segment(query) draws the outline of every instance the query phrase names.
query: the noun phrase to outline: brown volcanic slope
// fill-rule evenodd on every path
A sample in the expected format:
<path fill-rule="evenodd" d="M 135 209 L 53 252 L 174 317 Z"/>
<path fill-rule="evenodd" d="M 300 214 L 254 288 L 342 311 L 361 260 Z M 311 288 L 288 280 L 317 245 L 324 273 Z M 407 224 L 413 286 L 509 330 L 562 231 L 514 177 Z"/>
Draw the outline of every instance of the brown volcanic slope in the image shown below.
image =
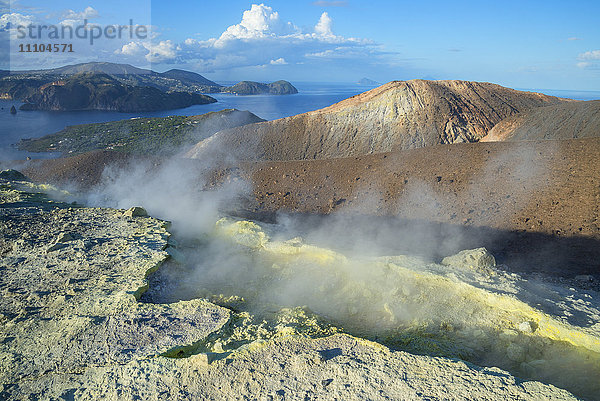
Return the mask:
<path fill-rule="evenodd" d="M 536 93 L 515 91 L 495 84 L 464 81 L 437 81 L 414 80 L 392 82 L 323 109 L 278 120 L 223 131 L 200 143 L 187 154 L 191 157 L 202 158 L 208 156 L 231 154 L 242 160 L 297 160 L 334 158 L 354 156 L 435 145 L 478 141 L 496 124 L 504 118 L 532 108 L 560 103 L 567 100 Z"/>
<path fill-rule="evenodd" d="M 582 274 L 596 274 L 596 283 L 600 283 L 600 164 L 600 137 L 559 141 L 503 142 L 448 145 L 334 160 L 245 163 L 244 170 L 254 184 L 257 210 L 336 214 L 351 216 L 357 213 L 381 215 L 345 223 L 339 229 L 342 238 L 360 227 L 371 230 L 369 236 L 377 239 L 378 244 L 403 252 L 422 253 L 439 257 L 464 249 L 486 246 L 502 263 L 518 271 L 536 271 L 563 276 Z M 318 238 L 323 242 L 335 240 L 327 238 Z"/>
<path fill-rule="evenodd" d="M 243 171 L 254 183 L 259 210 L 328 214 L 335 211 L 397 216 L 408 219 L 420 219 L 469 226 L 482 226 L 508 230 L 523 230 L 561 236 L 583 235 L 600 238 L 600 137 L 559 141 L 501 142 L 450 145 L 331 160 L 243 163 Z"/>
<path fill-rule="evenodd" d="M 96 150 L 80 154 L 74 156 L 51 159 L 44 159 L 34 160 L 27 162 L 17 162 L 0 164 L 1 168 L 16 168 L 34 181 L 42 183 L 49 183 L 70 188 L 87 188 L 100 182 L 104 169 L 109 166 L 117 168 L 129 168 L 131 162 L 135 160 L 133 156 L 124 152 L 100 150 Z"/>
<path fill-rule="evenodd" d="M 277 212 L 344 215 L 369 215 L 364 226 L 374 226 L 372 234 L 396 247 L 403 245 L 412 253 L 424 247 L 445 256 L 457 250 L 485 246 L 510 267 L 521 266 L 528 271 L 537 268 L 562 275 L 596 274 L 600 277 L 600 138 L 585 139 L 458 144 L 331 160 L 248 162 L 218 171 L 213 178 L 212 185 L 239 176 L 253 183 L 254 193 L 247 206 L 247 211 L 264 216 Z M 68 158 L 31 163 L 21 169 L 33 179 L 61 184 L 74 183 L 91 185 L 98 181 L 104 166 L 115 163 L 126 165 L 120 153 L 103 151 L 90 153 Z M 181 169 L 189 175 L 203 169 L 201 161 L 187 160 Z M 387 230 L 371 224 L 380 219 L 383 225 L 395 220 L 408 222 Z M 413 222 L 431 224 L 427 229 L 415 229 Z M 354 225 L 345 231 L 352 232 Z"/>
<path fill-rule="evenodd" d="M 499 229 L 531 231 L 562 236 L 582 235 L 600 238 L 600 137 L 568 140 L 550 140 L 519 142 L 500 142 L 448 145 L 347 158 L 324 160 L 247 162 L 217 171 L 212 180 L 213 185 L 237 175 L 250 180 L 254 185 L 255 202 L 251 211 L 262 212 L 285 211 L 299 213 L 327 214 L 337 211 L 375 215 L 392 215 L 410 219 L 419 219 L 470 226 L 485 226 Z M 99 183 L 104 167 L 114 165 L 127 169 L 132 159 L 119 152 L 95 151 L 71 157 L 36 161 L 14 166 L 34 180 L 60 185 L 77 184 L 87 187 Z M 187 174 L 195 174 L 204 168 L 201 162 L 182 159 Z M 154 159 L 147 164 L 156 168 L 162 161 Z"/>
<path fill-rule="evenodd" d="M 600 100 L 593 101 L 563 103 L 555 105 L 531 109 L 505 119 L 500 122 L 491 129 L 487 136 L 481 139 L 482 142 L 551 139 L 564 139 L 594 137 L 600 136 Z"/>

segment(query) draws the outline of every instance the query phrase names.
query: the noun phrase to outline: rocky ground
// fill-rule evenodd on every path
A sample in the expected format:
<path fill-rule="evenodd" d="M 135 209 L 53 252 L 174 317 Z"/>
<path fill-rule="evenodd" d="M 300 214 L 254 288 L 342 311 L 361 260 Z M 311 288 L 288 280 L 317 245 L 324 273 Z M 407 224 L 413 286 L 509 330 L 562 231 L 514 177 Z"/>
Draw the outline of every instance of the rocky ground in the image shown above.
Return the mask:
<path fill-rule="evenodd" d="M 433 147 L 358 157 L 326 160 L 249 163 L 243 164 L 243 173 L 249 175 L 254 184 L 259 210 L 284 210 L 302 213 L 331 213 L 337 211 L 357 212 L 378 215 L 396 216 L 408 219 L 422 219 L 460 225 L 481 226 L 509 230 L 524 230 L 560 236 L 586 235 L 600 238 L 600 179 L 596 173 L 600 170 L 600 137 L 578 140 L 556 141 L 535 141 L 523 143 L 483 143 Z"/>
<path fill-rule="evenodd" d="M 496 368 L 480 368 L 455 360 L 413 355 L 343 334 L 312 338 L 287 330 L 267 340 L 254 342 L 228 352 L 218 352 L 213 339 L 233 324 L 231 311 L 200 299 L 164 304 L 142 303 L 138 300 L 148 288 L 146 277 L 151 271 L 168 267 L 160 265 L 169 257 L 169 234 L 165 222 L 146 216 L 142 209 L 118 210 L 81 207 L 63 202 L 69 195 L 49 187 L 28 183 L 14 173 L 6 173 L 0 185 L 0 221 L 2 225 L 0 297 L 0 396 L 4 399 L 195 399 L 448 399 L 576 399 L 567 392 L 539 382 L 520 380 Z M 213 343 L 213 353 L 195 352 L 209 338 Z"/>
<path fill-rule="evenodd" d="M 340 211 L 416 219 L 421 218 L 437 222 L 468 226 L 483 226 L 504 230 L 525 231 L 560 236 L 582 236 L 600 238 L 600 183 L 596 174 L 600 167 L 600 138 L 508 143 L 498 142 L 440 146 L 340 159 L 272 162 L 238 162 L 217 170 L 211 179 L 214 185 L 237 177 L 251 180 L 254 189 L 255 203 L 252 207 L 255 212 L 284 211 L 298 213 L 327 214 Z M 34 180 L 65 186 L 89 188 L 99 183 L 106 166 L 126 167 L 139 163 L 120 152 L 96 151 L 72 157 L 28 162 L 4 163 L 17 167 Z M 201 161 L 181 160 L 182 166 L 191 174 L 206 168 Z M 151 165 L 159 166 L 163 159 L 149 159 Z"/>
<path fill-rule="evenodd" d="M 226 180 L 236 176 L 246 177 L 254 186 L 254 210 L 264 212 L 319 213 L 325 215 L 360 214 L 388 222 L 394 217 L 398 233 L 413 232 L 412 240 L 407 245 L 417 250 L 436 232 L 437 245 L 450 239 L 460 243 L 459 248 L 485 246 L 509 265 L 570 276 L 581 274 L 597 274 L 600 270 L 600 183 L 597 173 L 600 169 L 600 138 L 576 139 L 578 140 L 459 144 L 348 158 L 327 160 L 245 163 L 238 170 L 221 170 L 216 180 Z M 427 227 L 426 236 L 414 227 Z"/>
<path fill-rule="evenodd" d="M 166 223 L 143 215 L 136 209 L 126 211 L 84 208 L 50 200 L 44 193 L 49 189 L 24 182 L 6 182 L 2 182 L 0 211 L 2 230 L 2 254 L 0 286 L 2 293 L 0 304 L 2 324 L 1 367 L 0 380 L 3 384 L 3 394 L 18 399 L 25 396 L 20 387 L 34 380 L 52 379 L 55 374 L 80 374 L 91 367 L 123 364 L 135 360 L 146 358 L 199 340 L 228 322 L 229 312 L 200 300 L 164 305 L 141 304 L 136 301 L 146 289 L 145 277 L 159 266 L 169 256 L 165 250 L 169 236 Z M 61 193 L 50 190 L 55 195 Z"/>

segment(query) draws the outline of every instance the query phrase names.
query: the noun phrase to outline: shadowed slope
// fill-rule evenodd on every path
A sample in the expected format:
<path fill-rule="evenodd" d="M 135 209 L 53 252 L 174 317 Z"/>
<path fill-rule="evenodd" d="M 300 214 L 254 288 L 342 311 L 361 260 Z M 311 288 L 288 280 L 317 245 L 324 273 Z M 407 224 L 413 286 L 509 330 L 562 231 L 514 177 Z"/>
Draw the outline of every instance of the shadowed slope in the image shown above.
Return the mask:
<path fill-rule="evenodd" d="M 530 140 L 551 139 L 566 139 L 592 137 L 600 136 L 600 100 L 595 101 L 564 103 L 551 106 L 532 109 L 503 120 L 492 128 L 488 135 L 482 138 L 481 142 Z"/>

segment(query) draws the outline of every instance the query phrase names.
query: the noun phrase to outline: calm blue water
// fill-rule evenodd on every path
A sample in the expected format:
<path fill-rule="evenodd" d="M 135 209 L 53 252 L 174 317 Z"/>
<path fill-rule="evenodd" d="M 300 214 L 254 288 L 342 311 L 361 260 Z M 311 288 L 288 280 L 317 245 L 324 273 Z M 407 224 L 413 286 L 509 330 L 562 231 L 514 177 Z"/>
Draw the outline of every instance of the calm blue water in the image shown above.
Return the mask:
<path fill-rule="evenodd" d="M 156 112 L 132 113 L 124 113 L 101 111 L 58 112 L 40 111 L 19 111 L 15 116 L 9 113 L 10 107 L 14 104 L 17 109 L 21 103 L 14 101 L 0 100 L 0 160 L 8 160 L 23 159 L 28 156 L 34 158 L 59 156 L 55 154 L 32 154 L 17 150 L 12 145 L 24 138 L 34 138 L 57 132 L 69 125 L 112 121 L 138 117 L 163 117 L 173 115 L 196 115 L 228 108 L 233 108 L 250 111 L 263 119 L 271 120 L 294 115 L 322 108 L 373 88 L 354 84 L 294 83 L 300 93 L 294 95 L 280 96 L 259 95 L 253 96 L 239 96 L 224 94 L 210 94 L 219 101 L 213 104 L 192 106 L 188 108 Z"/>
<path fill-rule="evenodd" d="M 534 89 L 524 88 L 526 89 L 519 88 L 515 88 L 518 90 L 537 92 L 553 96 L 572 99 L 585 101 L 592 100 L 600 100 L 600 91 L 577 91 L 565 90 L 543 89 Z"/>
<path fill-rule="evenodd" d="M 23 159 L 28 156 L 34 158 L 59 156 L 56 154 L 32 154 L 16 150 L 12 145 L 24 138 L 34 138 L 57 132 L 69 125 L 111 121 L 137 117 L 161 117 L 173 115 L 195 115 L 230 108 L 250 111 L 262 118 L 270 120 L 286 117 L 322 108 L 373 88 L 354 84 L 300 83 L 294 83 L 300 92 L 296 95 L 278 96 L 261 95 L 253 96 L 239 96 L 224 94 L 214 94 L 219 103 L 192 106 L 187 108 L 157 112 L 135 113 L 125 113 L 98 111 L 60 112 L 36 111 L 20 112 L 13 116 L 8 112 L 13 103 L 17 108 L 20 104 L 14 101 L 0 100 L 0 160 L 8 160 Z M 523 89 L 563 97 L 584 100 L 600 99 L 600 92 L 533 89 Z"/>

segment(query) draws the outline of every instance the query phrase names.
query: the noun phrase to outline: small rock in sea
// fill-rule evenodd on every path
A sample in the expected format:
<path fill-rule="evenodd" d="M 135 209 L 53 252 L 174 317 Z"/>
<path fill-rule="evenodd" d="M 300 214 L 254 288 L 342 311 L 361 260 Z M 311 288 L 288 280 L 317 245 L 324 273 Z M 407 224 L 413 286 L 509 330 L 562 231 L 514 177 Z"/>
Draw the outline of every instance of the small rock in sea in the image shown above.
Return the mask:
<path fill-rule="evenodd" d="M 129 217 L 141 217 L 148 216 L 148 215 L 145 209 L 141 207 L 136 206 L 128 209 L 124 212 L 124 216 Z"/>

